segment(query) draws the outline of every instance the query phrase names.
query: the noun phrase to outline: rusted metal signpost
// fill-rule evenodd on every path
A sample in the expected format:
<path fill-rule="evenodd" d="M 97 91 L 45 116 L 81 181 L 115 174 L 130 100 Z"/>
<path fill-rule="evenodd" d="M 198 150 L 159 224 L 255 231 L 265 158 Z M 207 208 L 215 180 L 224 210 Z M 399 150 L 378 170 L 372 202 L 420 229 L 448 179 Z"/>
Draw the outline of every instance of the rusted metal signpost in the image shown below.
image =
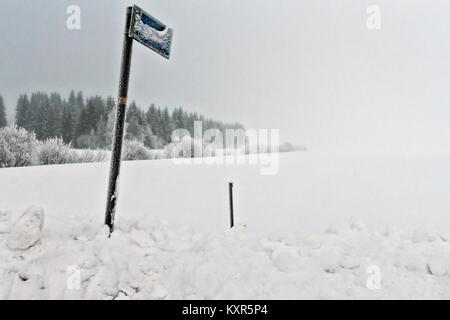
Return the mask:
<path fill-rule="evenodd" d="M 120 171 L 122 145 L 127 101 L 133 41 L 135 40 L 166 58 L 169 59 L 173 33 L 172 29 L 167 27 L 137 6 L 127 7 L 126 14 L 126 20 L 122 53 L 122 57 L 119 88 L 117 109 L 112 150 L 110 172 L 105 219 L 105 223 L 109 228 L 111 232 L 114 230 L 114 221 L 118 195 L 118 187 Z"/>

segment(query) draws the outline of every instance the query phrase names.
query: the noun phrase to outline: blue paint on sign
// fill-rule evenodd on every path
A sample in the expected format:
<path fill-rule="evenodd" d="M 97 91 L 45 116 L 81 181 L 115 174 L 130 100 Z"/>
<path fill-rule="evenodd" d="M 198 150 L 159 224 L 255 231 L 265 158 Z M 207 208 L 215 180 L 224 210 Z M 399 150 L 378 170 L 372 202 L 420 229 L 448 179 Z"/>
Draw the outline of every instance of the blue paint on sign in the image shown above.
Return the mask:
<path fill-rule="evenodd" d="M 165 26 L 157 21 L 155 20 L 151 17 L 145 14 L 142 14 L 141 17 L 142 22 L 147 25 L 157 30 L 158 31 L 163 31 L 165 28 Z"/>

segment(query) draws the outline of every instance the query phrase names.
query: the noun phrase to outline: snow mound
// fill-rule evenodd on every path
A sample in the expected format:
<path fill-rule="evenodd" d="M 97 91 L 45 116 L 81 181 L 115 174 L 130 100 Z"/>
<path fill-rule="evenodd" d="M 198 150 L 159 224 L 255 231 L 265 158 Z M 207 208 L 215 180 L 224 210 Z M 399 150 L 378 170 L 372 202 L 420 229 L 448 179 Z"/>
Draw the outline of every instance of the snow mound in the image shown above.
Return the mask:
<path fill-rule="evenodd" d="M 43 209 L 32 207 L 20 218 L 9 237 L 0 235 L 0 299 L 267 299 L 417 299 L 448 298 L 450 294 L 450 278 L 449 269 L 450 243 L 437 239 L 432 242 L 415 242 L 412 233 L 395 232 L 398 236 L 387 236 L 385 232 L 375 232 L 350 226 L 332 233 L 326 232 L 313 235 L 301 234 L 268 236 L 254 232 L 251 228 L 240 226 L 230 230 L 205 234 L 196 232 L 191 228 L 176 226 L 148 218 L 135 222 L 122 219 L 109 239 L 107 228 L 93 224 L 73 225 L 71 230 L 63 229 L 45 235 L 45 242 L 38 242 L 43 219 Z M 16 248 L 30 248 L 24 251 L 15 251 L 8 249 L 11 245 Z M 379 285 L 369 288 L 367 283 L 379 283 Z"/>
<path fill-rule="evenodd" d="M 24 250 L 28 249 L 37 243 L 40 239 L 44 221 L 44 213 L 43 209 L 38 207 L 32 206 L 25 211 L 23 215 L 19 218 L 13 226 L 11 230 L 7 241 L 7 245 L 9 249 L 16 250 Z"/>
<path fill-rule="evenodd" d="M 437 233 L 431 231 L 426 228 L 422 228 L 415 230 L 415 231 L 413 235 L 413 240 L 415 243 L 426 242 L 431 242 L 436 241 L 439 237 Z"/>
<path fill-rule="evenodd" d="M 430 274 L 441 277 L 444 276 L 448 275 L 450 271 L 450 258 L 447 256 L 436 256 L 431 258 L 427 265 Z"/>

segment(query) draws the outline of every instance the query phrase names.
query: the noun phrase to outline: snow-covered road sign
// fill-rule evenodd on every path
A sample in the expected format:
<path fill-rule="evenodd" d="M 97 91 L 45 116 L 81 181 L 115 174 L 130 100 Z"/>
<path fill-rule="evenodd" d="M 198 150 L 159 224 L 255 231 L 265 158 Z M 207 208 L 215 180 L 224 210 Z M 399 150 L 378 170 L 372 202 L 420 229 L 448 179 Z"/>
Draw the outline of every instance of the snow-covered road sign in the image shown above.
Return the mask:
<path fill-rule="evenodd" d="M 111 162 L 109 180 L 107 195 L 107 201 L 105 219 L 105 223 L 109 228 L 113 233 L 116 207 L 118 195 L 118 184 L 120 171 L 124 126 L 125 128 L 125 119 L 132 52 L 132 48 L 134 40 L 139 42 L 166 58 L 169 59 L 173 32 L 173 29 L 167 27 L 163 24 L 135 5 L 134 7 L 127 7 L 126 12 L 126 17 L 120 74 L 118 105 L 116 109 L 116 116 L 113 143 L 111 154 Z"/>
<path fill-rule="evenodd" d="M 131 25 L 130 26 L 129 36 L 133 38 L 145 46 L 153 50 L 169 60 L 173 33 L 173 30 L 160 22 L 154 18 L 149 14 L 137 6 L 135 5 L 133 8 Z"/>

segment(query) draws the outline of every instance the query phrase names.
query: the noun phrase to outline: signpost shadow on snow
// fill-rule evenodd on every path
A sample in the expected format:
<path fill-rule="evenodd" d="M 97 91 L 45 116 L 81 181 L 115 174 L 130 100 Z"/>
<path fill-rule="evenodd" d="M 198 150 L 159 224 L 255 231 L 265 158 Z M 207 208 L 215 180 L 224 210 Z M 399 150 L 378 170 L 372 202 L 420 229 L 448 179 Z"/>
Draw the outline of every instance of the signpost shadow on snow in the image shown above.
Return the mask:
<path fill-rule="evenodd" d="M 125 117 L 125 111 L 127 102 L 133 40 L 135 40 L 169 60 L 173 33 L 172 29 L 167 27 L 140 8 L 136 6 L 127 7 L 123 46 L 121 67 L 117 110 L 113 141 L 110 172 L 105 219 L 105 223 L 109 228 L 111 233 L 114 229 L 114 221 L 118 195 L 118 187 L 120 171 L 122 145 Z"/>

